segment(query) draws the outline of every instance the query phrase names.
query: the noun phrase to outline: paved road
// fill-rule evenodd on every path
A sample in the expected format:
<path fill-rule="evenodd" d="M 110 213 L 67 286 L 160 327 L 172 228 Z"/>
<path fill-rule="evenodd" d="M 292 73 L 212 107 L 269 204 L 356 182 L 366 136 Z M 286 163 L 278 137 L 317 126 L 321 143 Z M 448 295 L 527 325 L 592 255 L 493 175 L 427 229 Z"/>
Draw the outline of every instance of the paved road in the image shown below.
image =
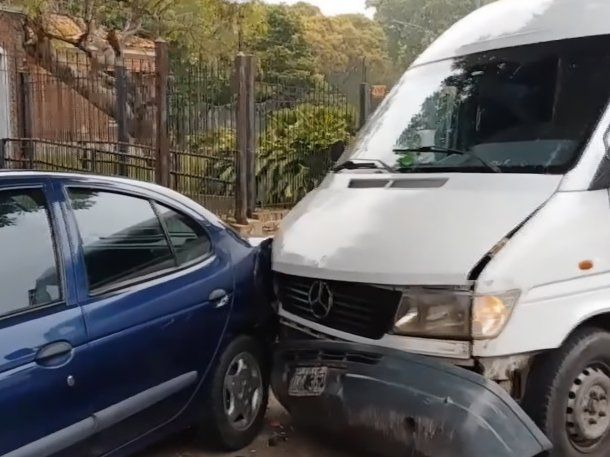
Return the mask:
<path fill-rule="evenodd" d="M 148 450 L 136 457 L 269 457 L 355 457 L 353 453 L 340 450 L 317 440 L 315 436 L 308 435 L 293 429 L 289 416 L 276 401 L 272 401 L 267 417 L 265 430 L 252 446 L 240 452 L 232 453 L 221 453 L 203 449 L 194 445 L 191 437 L 187 434 L 175 437 Z"/>

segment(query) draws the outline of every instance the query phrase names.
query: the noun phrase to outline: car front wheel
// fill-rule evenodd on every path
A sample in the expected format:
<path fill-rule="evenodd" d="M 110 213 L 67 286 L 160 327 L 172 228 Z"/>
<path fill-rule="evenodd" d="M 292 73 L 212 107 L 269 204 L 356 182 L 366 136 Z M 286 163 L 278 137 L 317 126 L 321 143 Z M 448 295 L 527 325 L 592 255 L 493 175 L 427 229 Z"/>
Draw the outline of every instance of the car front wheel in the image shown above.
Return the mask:
<path fill-rule="evenodd" d="M 208 418 L 201 424 L 203 435 L 210 436 L 224 449 L 231 451 L 237 451 L 251 444 L 261 430 L 263 425 L 268 402 L 269 369 L 262 345 L 252 337 L 242 336 L 233 341 L 225 350 L 215 368 L 213 372 L 210 395 L 203 414 Z"/>
<path fill-rule="evenodd" d="M 558 350 L 542 355 L 535 363 L 530 374 L 524 402 L 525 409 L 545 432 L 553 444 L 552 457 L 606 457 L 610 448 L 610 334 L 604 330 L 593 328 L 584 328 L 579 330 Z"/>

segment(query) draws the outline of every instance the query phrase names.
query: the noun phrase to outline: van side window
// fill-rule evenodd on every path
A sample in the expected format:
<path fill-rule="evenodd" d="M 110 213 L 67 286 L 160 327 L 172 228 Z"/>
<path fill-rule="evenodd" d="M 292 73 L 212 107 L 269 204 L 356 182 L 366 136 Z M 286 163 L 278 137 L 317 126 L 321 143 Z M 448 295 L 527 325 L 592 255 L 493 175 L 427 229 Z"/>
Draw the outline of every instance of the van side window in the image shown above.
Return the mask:
<path fill-rule="evenodd" d="M 171 240 L 179 265 L 183 265 L 197 261 L 206 258 L 212 254 L 212 246 L 209 236 L 200 224 L 186 216 L 160 204 L 156 204 L 158 213 L 160 216 Z"/>
<path fill-rule="evenodd" d="M 166 236 L 149 200 L 116 193 L 87 189 L 69 188 L 68 193 L 79 230 L 83 248 L 90 292 L 98 292 L 102 289 L 113 288 L 134 280 L 143 279 L 155 273 L 171 269 L 177 266 Z"/>
<path fill-rule="evenodd" d="M 48 210 L 43 192 L 39 189 L 0 190 L 0 250 L 2 254 L 0 262 L 0 316 L 11 314 L 20 311 L 53 303 L 61 299 L 61 288 Z"/>

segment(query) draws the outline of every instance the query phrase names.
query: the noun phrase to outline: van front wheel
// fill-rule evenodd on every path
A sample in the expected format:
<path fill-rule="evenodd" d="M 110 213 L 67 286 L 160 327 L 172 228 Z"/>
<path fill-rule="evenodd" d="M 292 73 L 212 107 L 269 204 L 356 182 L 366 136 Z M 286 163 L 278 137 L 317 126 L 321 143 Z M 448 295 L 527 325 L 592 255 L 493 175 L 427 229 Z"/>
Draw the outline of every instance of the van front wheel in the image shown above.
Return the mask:
<path fill-rule="evenodd" d="M 547 353 L 536 359 L 529 376 L 523 404 L 526 410 L 547 435 L 553 444 L 552 457 L 607 457 L 610 446 L 610 333 L 596 328 L 584 328 L 579 330 L 558 350 Z"/>

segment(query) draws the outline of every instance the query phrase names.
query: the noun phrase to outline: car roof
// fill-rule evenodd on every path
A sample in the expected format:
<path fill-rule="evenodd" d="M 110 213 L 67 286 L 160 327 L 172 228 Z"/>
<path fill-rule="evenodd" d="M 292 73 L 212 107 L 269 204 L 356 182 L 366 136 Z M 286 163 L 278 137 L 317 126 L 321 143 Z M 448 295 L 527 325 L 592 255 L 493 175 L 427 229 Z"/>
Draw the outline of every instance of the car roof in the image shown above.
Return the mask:
<path fill-rule="evenodd" d="M 156 185 L 149 183 L 133 180 L 128 178 L 102 175 L 87 173 L 78 173 L 45 171 L 29 170 L 0 169 L 0 178 L 9 177 L 17 177 L 21 178 L 26 177 L 42 177 L 65 178 L 69 179 L 71 178 L 80 179 L 87 178 L 94 179 L 98 181 L 104 181 L 118 183 L 124 182 L 125 183 L 130 183 L 147 184 L 154 187 L 158 187 Z"/>
<path fill-rule="evenodd" d="M 208 210 L 193 200 L 171 189 L 152 183 L 126 178 L 91 174 L 25 170 L 14 170 L 0 169 L 0 183 L 5 178 L 47 178 L 63 180 L 77 180 L 82 182 L 101 183 L 105 183 L 122 186 L 136 187 L 156 194 L 160 194 L 170 198 L 184 205 L 201 214 L 210 222 L 222 228 L 223 226 L 218 217 Z"/>
<path fill-rule="evenodd" d="M 566 39 L 610 34 L 610 0 L 500 0 L 480 8 L 456 23 L 443 34 L 415 61 L 415 65 L 491 50 Z"/>
<path fill-rule="evenodd" d="M 0 179 L 7 178 L 22 178 L 33 177 L 62 179 L 89 180 L 101 183 L 133 185 L 156 192 L 166 193 L 171 190 L 155 184 L 131 179 L 127 178 L 101 175 L 82 173 L 54 172 L 48 171 L 18 170 L 0 169 Z"/>

